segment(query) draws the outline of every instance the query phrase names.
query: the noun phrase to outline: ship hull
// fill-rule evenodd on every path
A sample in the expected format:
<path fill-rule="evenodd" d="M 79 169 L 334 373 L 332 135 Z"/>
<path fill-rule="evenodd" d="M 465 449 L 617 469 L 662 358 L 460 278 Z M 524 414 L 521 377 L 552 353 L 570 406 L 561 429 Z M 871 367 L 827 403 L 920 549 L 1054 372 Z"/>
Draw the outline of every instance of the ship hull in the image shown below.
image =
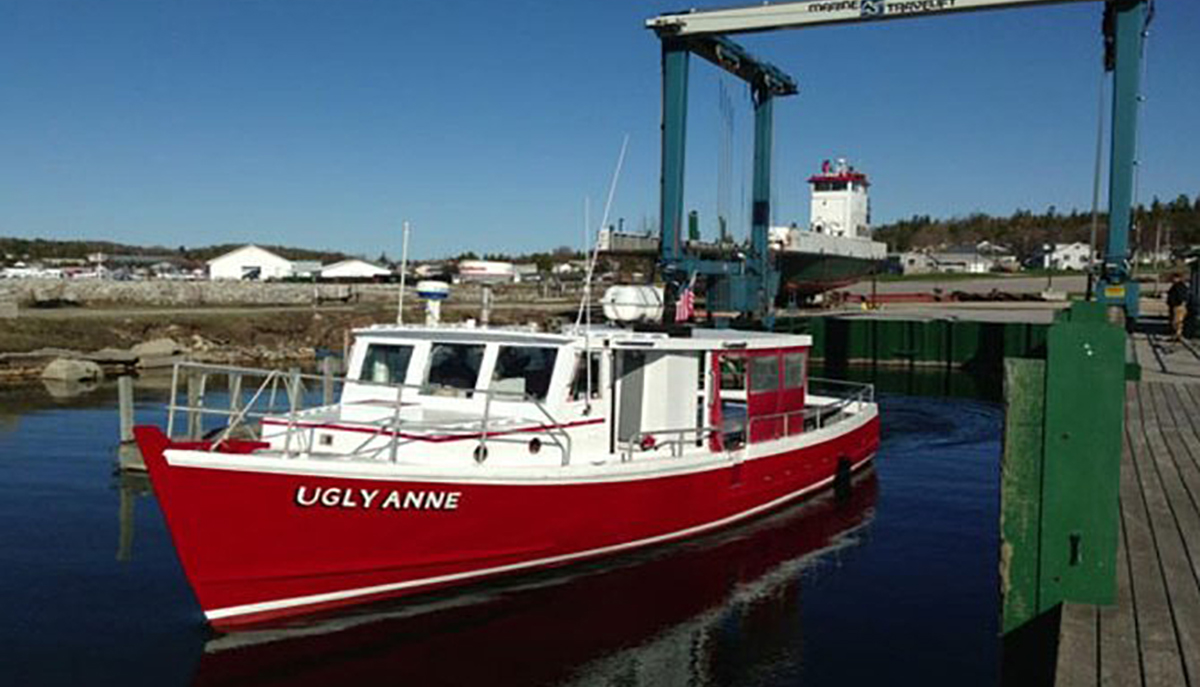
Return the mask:
<path fill-rule="evenodd" d="M 196 445 L 180 451 L 155 427 L 138 427 L 136 434 L 187 578 L 209 622 L 218 630 L 234 630 L 364 602 L 419 593 L 518 572 L 558 566 L 697 535 L 764 513 L 832 484 L 839 472 L 865 467 L 879 446 L 878 416 L 872 413 L 820 442 L 745 460 L 725 460 L 704 469 L 637 479 L 537 480 L 522 482 L 445 478 L 421 480 L 326 474 L 314 467 L 256 468 L 249 456 L 206 452 L 208 465 L 195 465 Z"/>
<path fill-rule="evenodd" d="M 781 276 L 781 286 L 779 294 L 782 306 L 789 301 L 807 298 L 831 290 L 847 287 L 874 273 L 882 263 L 878 260 L 848 256 L 792 251 L 780 251 L 775 254 L 777 267 Z"/>

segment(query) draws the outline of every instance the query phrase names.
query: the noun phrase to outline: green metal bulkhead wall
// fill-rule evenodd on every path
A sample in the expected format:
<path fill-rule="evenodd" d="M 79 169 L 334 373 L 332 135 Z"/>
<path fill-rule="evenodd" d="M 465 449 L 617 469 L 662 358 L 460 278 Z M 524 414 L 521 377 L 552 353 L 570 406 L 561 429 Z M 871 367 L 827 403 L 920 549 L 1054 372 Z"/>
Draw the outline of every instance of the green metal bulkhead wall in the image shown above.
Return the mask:
<path fill-rule="evenodd" d="M 998 372 L 1005 357 L 1044 357 L 1048 325 L 1029 323 L 995 323 L 940 319 L 930 320 L 911 320 L 858 317 L 817 317 L 801 320 L 782 320 L 777 329 L 808 332 L 813 338 L 813 355 L 830 365 L 875 364 L 891 365 L 908 363 L 921 365 L 976 368 Z"/>

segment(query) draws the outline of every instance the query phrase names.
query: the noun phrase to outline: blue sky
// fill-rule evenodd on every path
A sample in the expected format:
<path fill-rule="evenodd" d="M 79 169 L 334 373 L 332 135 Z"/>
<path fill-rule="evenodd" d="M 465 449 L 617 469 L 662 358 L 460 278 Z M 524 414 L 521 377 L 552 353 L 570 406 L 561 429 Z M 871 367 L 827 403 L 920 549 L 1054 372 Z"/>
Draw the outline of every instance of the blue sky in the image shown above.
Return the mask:
<path fill-rule="evenodd" d="M 644 19 L 687 2 L 376 0 L 109 1 L 0 0 L 0 235 L 188 245 L 249 241 L 397 255 L 401 220 L 413 222 L 412 254 L 424 258 L 467 250 L 515 252 L 581 244 L 584 197 L 590 197 L 595 225 L 624 134 L 631 139 L 612 214 L 634 229 L 658 221 L 659 41 L 643 27 Z M 845 156 L 872 177 L 875 222 L 921 214 L 938 216 L 1090 207 L 1101 48 L 1099 2 L 1081 3 L 740 37 L 743 45 L 797 77 L 802 93 L 776 104 L 776 222 L 806 222 L 808 197 L 804 180 L 826 157 Z M 1142 110 L 1140 200 L 1200 194 L 1200 2 L 1160 0 L 1148 47 L 1146 99 Z M 735 93 L 733 205 L 742 208 L 752 134 L 750 104 L 741 85 L 693 59 L 687 197 L 712 235 L 720 132 L 716 93 L 721 80 Z"/>

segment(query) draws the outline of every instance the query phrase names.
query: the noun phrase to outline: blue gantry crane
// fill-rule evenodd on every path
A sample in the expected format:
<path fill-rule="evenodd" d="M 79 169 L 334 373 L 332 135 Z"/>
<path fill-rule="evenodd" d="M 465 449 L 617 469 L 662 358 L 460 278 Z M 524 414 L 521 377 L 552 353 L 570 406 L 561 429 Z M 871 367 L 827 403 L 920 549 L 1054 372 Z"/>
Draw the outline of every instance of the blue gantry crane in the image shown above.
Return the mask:
<path fill-rule="evenodd" d="M 771 326 L 779 279 L 768 247 L 774 98 L 798 93 L 796 81 L 773 65 L 757 59 L 727 36 L 734 34 L 927 16 L 965 11 L 1096 0 L 807 0 L 711 10 L 690 10 L 660 15 L 645 22 L 662 43 L 662 127 L 659 266 L 666 286 L 664 317 L 670 318 L 676 294 L 696 277 L 706 278 L 709 311 Z M 689 59 L 693 53 L 749 83 L 755 116 L 751 220 L 751 239 L 745 256 L 711 258 L 692 251 L 682 237 Z M 1131 276 L 1128 236 L 1131 224 L 1138 93 L 1143 39 L 1152 11 L 1152 0 L 1106 0 L 1103 27 L 1106 69 L 1113 72 L 1112 133 L 1109 184 L 1109 221 L 1106 251 L 1098 273 L 1097 299 L 1124 312 L 1128 319 L 1137 317 L 1138 289 Z"/>

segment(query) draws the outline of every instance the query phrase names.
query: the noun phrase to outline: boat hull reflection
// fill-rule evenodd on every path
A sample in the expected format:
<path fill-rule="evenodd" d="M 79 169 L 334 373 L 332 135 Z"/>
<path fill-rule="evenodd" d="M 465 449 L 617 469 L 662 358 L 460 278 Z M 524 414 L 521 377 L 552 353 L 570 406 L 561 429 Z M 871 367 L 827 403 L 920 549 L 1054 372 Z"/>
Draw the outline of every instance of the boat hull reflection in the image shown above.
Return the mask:
<path fill-rule="evenodd" d="M 730 640 L 754 648 L 745 656 L 765 655 L 763 643 L 794 642 L 795 633 L 781 634 L 765 629 L 798 622 L 802 573 L 862 539 L 873 516 L 879 486 L 873 467 L 856 477 L 847 494 L 828 493 L 736 528 L 684 543 L 482 586 L 469 594 L 428 595 L 284 628 L 226 635 L 210 641 L 200 662 L 196 685 L 304 685 L 353 684 L 363 680 L 419 684 L 532 684 L 610 681 L 636 685 L 711 684 Z M 729 640 L 730 627 L 740 636 Z"/>

